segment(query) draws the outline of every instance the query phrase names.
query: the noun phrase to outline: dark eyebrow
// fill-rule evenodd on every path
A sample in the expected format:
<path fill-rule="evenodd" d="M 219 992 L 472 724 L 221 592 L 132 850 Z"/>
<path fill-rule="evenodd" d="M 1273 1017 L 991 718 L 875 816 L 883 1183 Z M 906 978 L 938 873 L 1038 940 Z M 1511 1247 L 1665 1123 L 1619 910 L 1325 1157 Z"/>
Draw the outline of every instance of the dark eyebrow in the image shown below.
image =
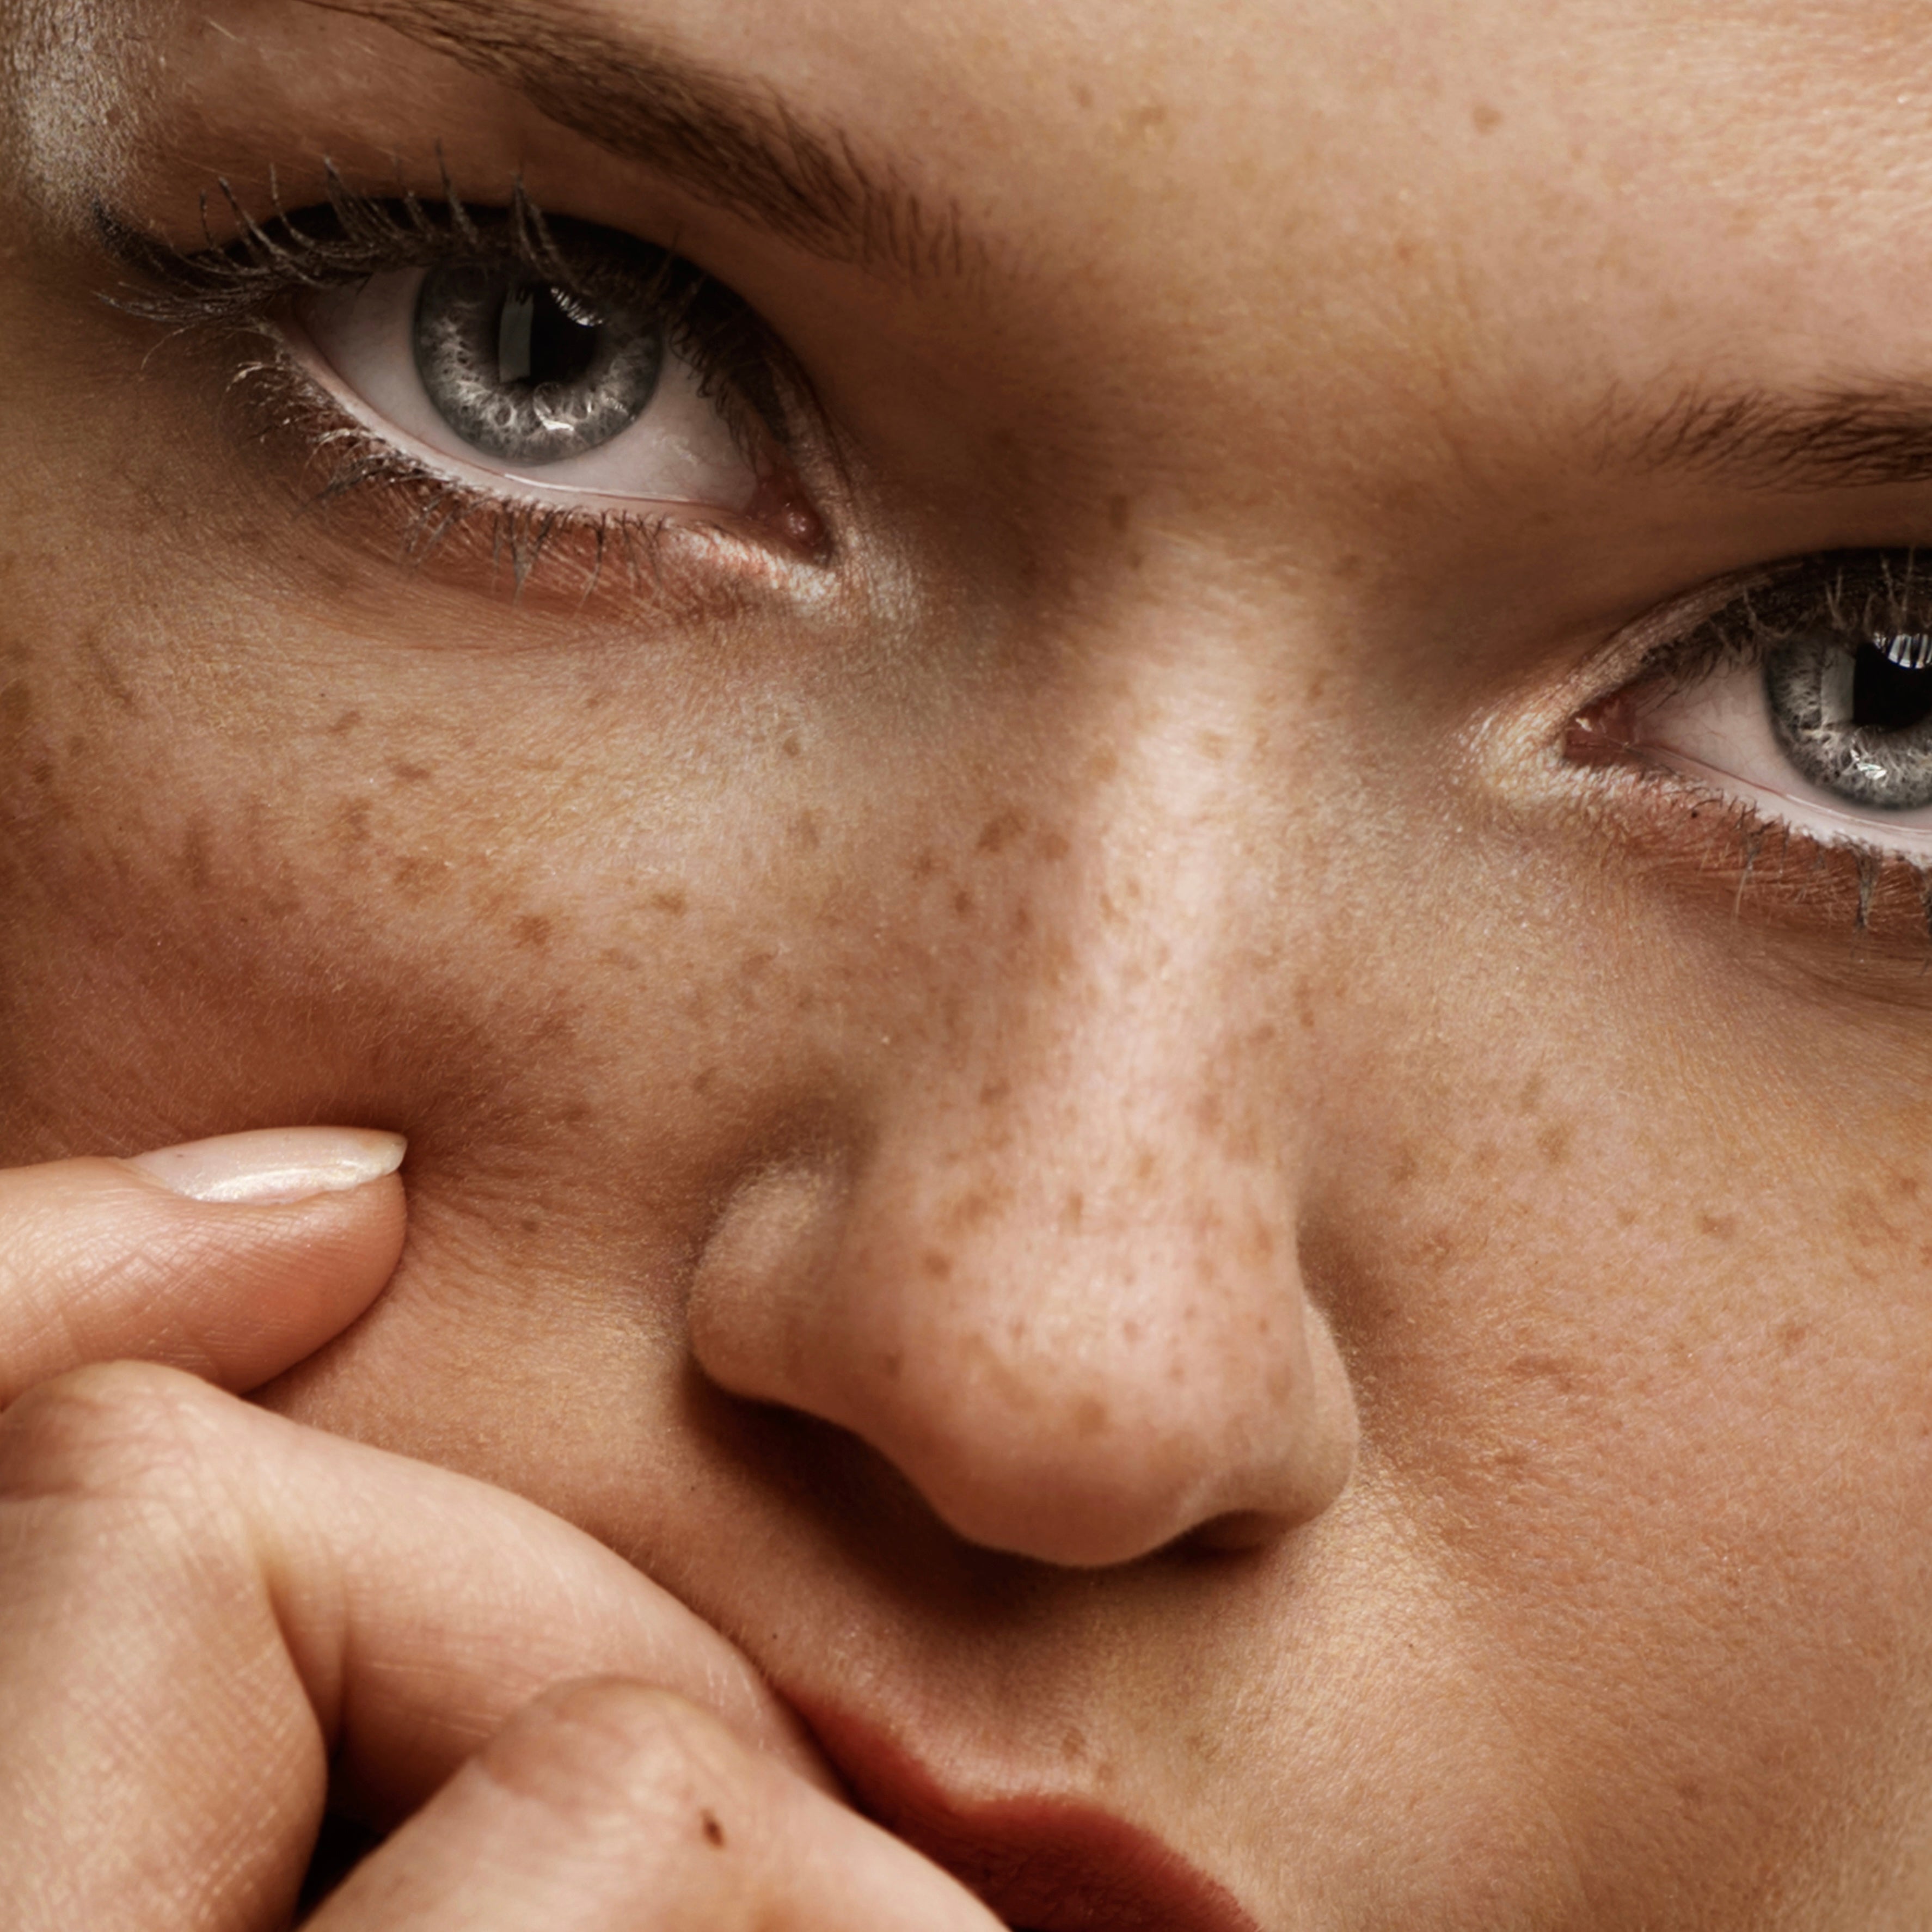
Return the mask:
<path fill-rule="evenodd" d="M 1614 406 L 1605 411 L 1609 459 L 1649 472 L 1675 470 L 1748 488 L 1793 493 L 1924 483 L 1932 480 L 1932 385 L 1903 382 L 1821 388 L 1809 394 L 1783 394 L 1765 389 L 1685 392 L 1660 414 L 1640 422 L 1627 406 Z"/>
<path fill-rule="evenodd" d="M 382 23 L 522 94 L 544 116 L 622 158 L 646 164 L 703 202 L 739 215 L 820 257 L 873 268 L 892 268 L 910 280 L 964 273 L 972 260 L 956 206 L 930 207 L 889 170 L 862 164 L 848 137 L 813 128 L 772 91 L 753 86 L 636 36 L 619 36 L 581 18 L 522 0 L 304 0 L 303 4 Z"/>

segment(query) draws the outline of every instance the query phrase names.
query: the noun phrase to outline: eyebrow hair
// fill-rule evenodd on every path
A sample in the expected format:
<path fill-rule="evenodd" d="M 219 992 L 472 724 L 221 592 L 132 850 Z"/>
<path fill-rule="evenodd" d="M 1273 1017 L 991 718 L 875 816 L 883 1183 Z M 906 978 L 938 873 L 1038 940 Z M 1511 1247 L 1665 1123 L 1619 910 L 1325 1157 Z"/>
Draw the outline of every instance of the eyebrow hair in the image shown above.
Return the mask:
<path fill-rule="evenodd" d="M 521 93 L 544 116 L 621 158 L 644 164 L 704 202 L 736 214 L 823 259 L 898 272 L 909 281 L 964 273 L 979 258 L 966 239 L 956 204 L 932 208 L 896 176 L 862 164 L 847 136 L 814 129 L 775 92 L 740 80 L 638 35 L 618 35 L 590 21 L 523 0 L 302 0 L 302 4 L 379 22 Z"/>
<path fill-rule="evenodd" d="M 1636 425 L 1627 406 L 1606 410 L 1607 457 L 1647 471 L 1679 470 L 1749 488 L 1797 493 L 1932 482 L 1932 385 L 1900 381 L 1822 388 L 1808 394 L 1784 394 L 1761 388 L 1685 392 L 1660 415 Z"/>

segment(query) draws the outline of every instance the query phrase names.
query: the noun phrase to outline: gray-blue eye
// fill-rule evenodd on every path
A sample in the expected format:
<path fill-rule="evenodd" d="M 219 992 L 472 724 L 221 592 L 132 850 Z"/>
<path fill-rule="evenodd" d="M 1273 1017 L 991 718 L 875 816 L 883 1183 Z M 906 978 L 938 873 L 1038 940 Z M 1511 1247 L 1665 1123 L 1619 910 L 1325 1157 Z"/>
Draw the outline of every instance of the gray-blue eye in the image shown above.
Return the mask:
<path fill-rule="evenodd" d="M 416 305 L 412 341 L 416 368 L 431 404 L 454 434 L 479 452 L 502 460 L 536 467 L 584 454 L 622 433 L 641 416 L 656 393 L 666 355 L 665 330 L 635 291 L 615 281 L 590 295 L 532 278 L 527 268 L 480 262 L 436 266 L 425 274 Z"/>
<path fill-rule="evenodd" d="M 1870 632 L 1856 644 L 1837 632 L 1822 628 L 1802 630 L 1776 645 L 1766 659 L 1764 690 L 1779 746 L 1807 781 L 1848 802 L 1880 810 L 1907 811 L 1932 805 L 1932 639 L 1922 633 L 1886 629 Z"/>

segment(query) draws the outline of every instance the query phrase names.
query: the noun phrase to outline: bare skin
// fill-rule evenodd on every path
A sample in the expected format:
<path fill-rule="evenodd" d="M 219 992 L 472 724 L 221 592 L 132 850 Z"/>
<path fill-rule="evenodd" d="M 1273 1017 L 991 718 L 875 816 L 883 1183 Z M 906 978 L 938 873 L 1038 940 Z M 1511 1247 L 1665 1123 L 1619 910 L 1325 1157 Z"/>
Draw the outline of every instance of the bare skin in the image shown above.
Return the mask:
<path fill-rule="evenodd" d="M 1919 1928 L 1932 1922 L 1932 1039 L 1925 813 L 1834 805 L 1642 668 L 1765 565 L 1925 539 L 1928 9 L 1482 5 L 826 7 L 530 0 L 512 6 L 10 3 L 0 385 L 0 1916 L 21 1926 L 286 1923 L 327 1797 L 394 1832 L 317 1917 L 323 1927 L 1238 1929 Z M 744 298 L 803 371 L 789 437 L 722 442 L 646 542 L 448 518 L 392 466 L 331 492 L 374 415 L 336 310 L 305 296 L 181 330 L 134 315 L 94 216 L 188 252 L 326 200 L 339 193 L 538 209 L 673 248 Z M 103 1157 L 254 1129 L 315 1127 L 297 1198 L 200 1200 Z M 382 1133 L 407 1137 L 403 1171 L 342 1184 Z"/>

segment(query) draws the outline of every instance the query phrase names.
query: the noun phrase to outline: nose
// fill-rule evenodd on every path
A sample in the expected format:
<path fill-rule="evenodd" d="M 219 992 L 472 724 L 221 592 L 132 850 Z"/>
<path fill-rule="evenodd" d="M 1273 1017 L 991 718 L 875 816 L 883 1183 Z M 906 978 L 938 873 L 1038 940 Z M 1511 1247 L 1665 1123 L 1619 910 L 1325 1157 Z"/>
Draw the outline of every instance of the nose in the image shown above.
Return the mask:
<path fill-rule="evenodd" d="M 1193 1534 L 1216 1543 L 1262 1540 L 1319 1514 L 1344 1486 L 1355 1449 L 1354 1402 L 1328 1324 L 1305 1293 L 1296 1256 L 1296 1175 L 1308 1142 L 1310 1066 L 1292 1017 L 1280 1023 L 1280 892 L 1257 878 L 1250 848 L 1212 812 L 1190 810 L 1183 774 L 1144 772 L 1138 795 L 1160 801 L 1156 824 L 1102 812 L 1107 830 L 1042 842 L 1055 854 L 1052 904 L 1025 958 L 982 956 L 956 969 L 946 1050 L 903 1064 L 887 1084 L 864 1153 L 782 1162 L 746 1181 L 719 1220 L 694 1274 L 688 1328 L 700 1366 L 726 1390 L 806 1412 L 854 1433 L 892 1463 L 962 1538 L 1061 1566 L 1117 1565 Z M 1047 903 L 1042 862 L 1010 873 L 1005 890 L 1039 909 Z M 1270 963 L 1254 944 L 1257 920 L 1276 928 Z"/>

